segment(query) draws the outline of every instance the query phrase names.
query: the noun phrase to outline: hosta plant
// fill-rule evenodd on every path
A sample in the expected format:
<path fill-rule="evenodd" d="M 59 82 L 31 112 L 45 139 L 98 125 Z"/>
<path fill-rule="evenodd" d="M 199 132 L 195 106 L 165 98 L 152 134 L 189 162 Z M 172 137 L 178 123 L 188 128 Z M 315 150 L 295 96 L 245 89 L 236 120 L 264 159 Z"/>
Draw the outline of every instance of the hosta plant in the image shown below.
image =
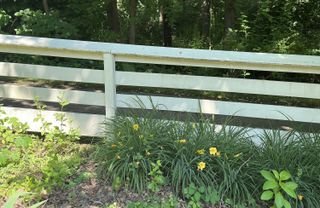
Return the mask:
<path fill-rule="evenodd" d="M 274 199 L 274 203 L 273 208 L 283 208 L 281 207 L 289 208 L 291 207 L 290 202 L 286 199 L 289 197 L 296 199 L 297 199 L 297 195 L 295 191 L 297 189 L 298 185 L 298 184 L 292 181 L 288 181 L 291 179 L 291 174 L 287 171 L 284 170 L 279 173 L 278 171 L 274 170 L 270 171 L 262 170 L 260 173 L 266 180 L 263 185 L 263 192 L 261 196 L 261 200 L 268 201 Z"/>

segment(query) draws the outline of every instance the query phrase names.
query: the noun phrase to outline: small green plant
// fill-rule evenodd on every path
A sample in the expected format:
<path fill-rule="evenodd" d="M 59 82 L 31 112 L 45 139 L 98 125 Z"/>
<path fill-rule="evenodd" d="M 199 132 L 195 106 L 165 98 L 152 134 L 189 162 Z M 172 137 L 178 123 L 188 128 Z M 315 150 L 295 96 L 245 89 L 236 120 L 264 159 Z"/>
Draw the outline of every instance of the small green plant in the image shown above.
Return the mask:
<path fill-rule="evenodd" d="M 0 168 L 16 162 L 25 155 L 28 149 L 33 143 L 32 136 L 27 134 L 26 133 L 27 129 L 29 128 L 27 124 L 21 122 L 15 117 L 11 117 L 7 115 L 4 111 L 0 110 Z"/>
<path fill-rule="evenodd" d="M 179 207 L 177 198 L 171 195 L 168 197 L 164 198 L 154 197 L 148 198 L 144 201 L 132 201 L 128 202 L 127 207 L 128 208 L 174 208 Z M 109 205 L 108 208 L 111 207 L 109 208 L 117 207 L 115 206 Z"/>
<path fill-rule="evenodd" d="M 204 186 L 196 187 L 194 183 L 191 183 L 188 187 L 183 190 L 183 195 L 188 201 L 188 206 L 192 208 L 198 208 L 202 207 L 202 203 L 200 202 L 204 202 L 207 204 L 213 205 L 217 203 L 219 201 L 220 197 L 218 193 L 215 189 L 211 187 L 207 187 L 207 188 Z"/>
<path fill-rule="evenodd" d="M 217 203 L 218 201 L 219 203 L 220 197 L 218 191 L 211 187 L 208 187 L 206 193 L 203 197 L 203 200 L 208 204 L 213 205 Z"/>
<path fill-rule="evenodd" d="M 297 195 L 295 191 L 298 186 L 298 184 L 292 181 L 287 181 L 291 178 L 291 174 L 287 171 L 284 170 L 279 173 L 278 171 L 274 170 L 270 171 L 262 170 L 260 173 L 266 180 L 264 184 L 263 185 L 263 189 L 264 191 L 261 196 L 261 200 L 268 201 L 272 199 L 274 199 L 274 203 L 273 207 L 276 208 L 280 208 L 284 207 L 287 208 L 291 208 L 291 206 L 289 202 L 284 195 L 284 193 L 289 196 L 295 199 L 297 199 Z"/>
<path fill-rule="evenodd" d="M 151 163 L 152 169 L 149 174 L 149 175 L 151 178 L 151 179 L 148 185 L 148 189 L 152 191 L 151 192 L 155 193 L 160 191 L 160 187 L 164 185 L 165 185 L 165 177 L 163 176 L 163 172 L 160 170 L 161 166 L 161 161 L 159 160 L 158 159 L 156 163 Z"/>

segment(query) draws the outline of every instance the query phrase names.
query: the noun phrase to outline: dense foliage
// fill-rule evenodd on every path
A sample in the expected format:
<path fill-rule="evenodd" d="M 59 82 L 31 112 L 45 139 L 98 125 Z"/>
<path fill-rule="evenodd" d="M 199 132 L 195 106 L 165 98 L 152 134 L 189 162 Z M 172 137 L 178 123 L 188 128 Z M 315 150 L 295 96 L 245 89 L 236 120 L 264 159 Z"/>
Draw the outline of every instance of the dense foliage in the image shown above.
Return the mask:
<path fill-rule="evenodd" d="M 41 135 L 35 135 L 28 133 L 29 129 L 28 125 L 20 121 L 15 117 L 8 115 L 3 111 L 0 112 L 0 176 L 0 205 L 2 205 L 4 199 L 11 195 L 18 197 L 21 195 L 21 191 L 34 193 L 32 195 L 28 194 L 24 197 L 35 200 L 46 198 L 53 188 L 65 186 L 65 179 L 71 175 L 76 171 L 82 160 L 80 156 L 80 145 L 74 142 L 79 139 L 79 137 L 76 129 L 65 130 L 65 126 L 67 119 L 64 114 L 58 113 L 55 115 L 58 125 L 54 125 L 45 118 L 42 114 L 42 110 L 46 107 L 37 102 L 38 107 L 40 111 L 34 122 L 39 122 L 41 127 Z M 61 105 L 67 105 L 62 100 Z"/>
<path fill-rule="evenodd" d="M 69 0 L 49 1 L 33 1 L 27 0 L 17 1 L 1 0 L 0 5 L 0 29 L 2 33 L 62 38 L 129 43 L 185 47 L 253 51 L 307 54 L 319 54 L 320 46 L 320 15 L 320 2 L 316 0 L 292 0 L 288 1 L 274 0 L 247 0 L 243 1 L 227 0 L 214 1 L 210 0 L 175 0 L 171 1 L 165 0 L 104 0 L 82 1 Z"/>

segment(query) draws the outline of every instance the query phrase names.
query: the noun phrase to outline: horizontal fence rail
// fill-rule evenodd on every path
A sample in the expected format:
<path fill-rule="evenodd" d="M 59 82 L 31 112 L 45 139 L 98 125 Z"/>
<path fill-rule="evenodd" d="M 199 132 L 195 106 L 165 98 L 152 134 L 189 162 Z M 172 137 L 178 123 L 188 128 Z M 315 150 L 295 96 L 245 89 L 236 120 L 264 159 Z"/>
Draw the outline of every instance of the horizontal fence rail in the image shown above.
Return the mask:
<path fill-rule="evenodd" d="M 311 74 L 320 74 L 320 56 L 292 55 L 222 51 L 170 48 L 108 43 L 42 38 L 5 35 L 0 35 L 0 52 L 5 53 L 21 54 L 100 60 L 104 61 L 104 70 L 28 64 L 0 62 L 0 76 L 12 78 L 26 78 L 32 81 L 39 79 L 44 80 L 104 85 L 104 91 L 86 91 L 78 89 L 59 89 L 50 87 L 28 86 L 6 82 L 0 83 L 0 97 L 13 100 L 27 100 L 31 101 L 38 97 L 40 101 L 49 102 L 59 102 L 58 96 L 62 94 L 71 104 L 85 105 L 103 107 L 106 115 L 100 115 L 85 113 L 66 112 L 74 121 L 74 125 L 80 128 L 82 135 L 89 136 L 99 135 L 99 125 L 106 119 L 114 116 L 117 108 L 140 108 L 134 99 L 139 99 L 145 104 L 147 109 L 151 109 L 150 99 L 164 111 L 184 112 L 231 116 L 235 115 L 239 117 L 275 120 L 284 120 L 291 119 L 295 121 L 316 124 L 320 124 L 320 109 L 303 107 L 237 102 L 196 99 L 182 97 L 150 96 L 116 93 L 116 86 L 142 87 L 230 93 L 235 93 L 299 98 L 320 100 L 320 84 L 264 80 L 222 77 L 213 77 L 175 74 L 157 73 L 134 72 L 116 71 L 116 62 L 123 62 L 157 64 L 181 66 L 206 67 L 227 69 L 239 69 L 261 71 L 298 73 Z M 3 110 L 17 116 L 31 125 L 31 130 L 37 131 L 40 127 L 30 122 L 38 110 L 27 108 L 3 106 Z M 54 111 L 46 110 L 45 114 L 50 119 L 54 119 Z"/>

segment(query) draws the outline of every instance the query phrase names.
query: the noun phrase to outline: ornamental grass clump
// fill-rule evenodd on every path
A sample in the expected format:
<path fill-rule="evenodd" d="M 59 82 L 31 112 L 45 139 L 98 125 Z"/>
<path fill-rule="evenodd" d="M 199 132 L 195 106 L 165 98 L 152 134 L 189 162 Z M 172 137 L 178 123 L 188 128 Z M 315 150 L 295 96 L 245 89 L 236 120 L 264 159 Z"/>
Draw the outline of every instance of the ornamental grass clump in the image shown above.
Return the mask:
<path fill-rule="evenodd" d="M 172 131 L 169 136 L 173 143 L 173 148 L 166 157 L 168 162 L 167 166 L 171 184 L 176 193 L 180 193 L 191 184 L 195 184 L 197 186 L 203 186 L 207 187 L 211 186 L 216 187 L 216 173 L 214 164 L 218 158 L 210 154 L 210 149 L 214 144 L 212 137 L 214 134 L 214 128 L 210 122 L 202 120 L 198 123 L 188 122 L 177 122 L 173 123 Z"/>
<path fill-rule="evenodd" d="M 208 119 L 193 120 L 190 116 L 186 121 L 180 121 L 170 116 L 171 120 L 159 119 L 160 112 L 155 109 L 146 113 L 141 117 L 137 116 L 134 111 L 129 117 L 118 116 L 105 124 L 106 134 L 97 147 L 96 158 L 98 162 L 98 168 L 100 175 L 104 178 L 138 192 L 146 191 L 148 184 L 156 178 L 151 174 L 155 164 L 160 161 L 159 171 L 164 179 L 166 186 L 170 186 L 176 194 L 188 200 L 192 199 L 184 194 L 184 190 L 193 185 L 197 190 L 201 188 L 203 197 L 198 201 L 200 205 L 208 203 L 205 199 L 210 189 L 217 192 L 211 201 L 228 204 L 232 207 L 256 207 L 260 204 L 271 205 L 271 201 L 261 202 L 264 181 L 260 174 L 260 170 L 287 170 L 291 175 L 290 180 L 298 185 L 295 190 L 296 194 L 295 198 L 284 196 L 286 206 L 297 207 L 309 207 L 313 208 L 320 207 L 320 185 L 318 158 L 320 158 L 320 138 L 319 134 L 298 133 L 293 131 L 284 133 L 279 130 L 267 130 L 259 134 L 260 142 L 256 144 L 247 132 L 251 129 L 231 126 L 226 123 L 217 131 L 213 121 Z"/>
<path fill-rule="evenodd" d="M 95 157 L 99 163 L 98 169 L 99 175 L 112 181 L 118 180 L 122 184 L 135 191 L 139 192 L 146 191 L 149 174 L 152 169 L 152 164 L 157 162 L 160 158 L 164 158 L 172 145 L 167 140 L 171 125 L 169 121 L 156 119 L 156 112 L 151 112 L 143 118 L 139 117 L 132 113 L 131 117 L 123 117 L 119 116 L 105 123 L 105 136 L 99 145 L 98 145 Z"/>

